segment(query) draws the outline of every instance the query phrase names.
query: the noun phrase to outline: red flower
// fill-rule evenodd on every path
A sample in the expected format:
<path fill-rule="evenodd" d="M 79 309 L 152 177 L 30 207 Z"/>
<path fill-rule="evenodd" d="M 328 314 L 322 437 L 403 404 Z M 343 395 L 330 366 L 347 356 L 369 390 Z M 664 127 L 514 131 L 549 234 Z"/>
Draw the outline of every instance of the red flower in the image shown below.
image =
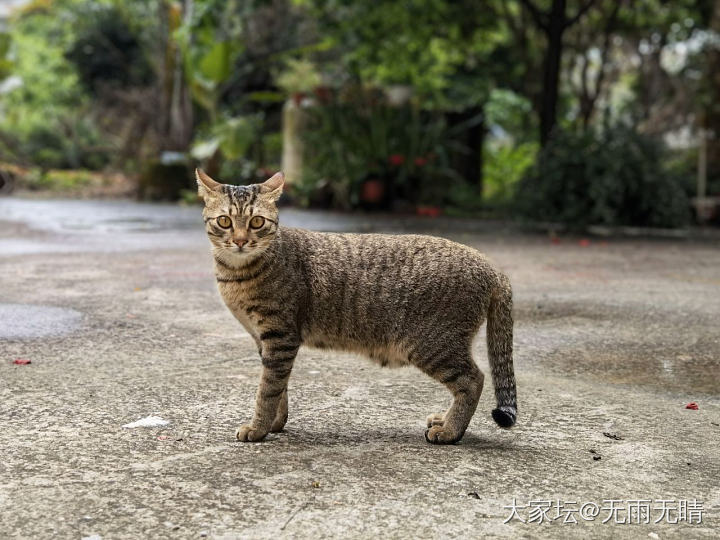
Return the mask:
<path fill-rule="evenodd" d="M 405 161 L 405 156 L 401 154 L 394 154 L 389 156 L 388 160 L 390 164 L 397 166 L 402 165 Z"/>
<path fill-rule="evenodd" d="M 424 157 L 416 157 L 414 161 L 415 165 L 419 167 L 421 167 L 427 164 L 428 163 L 428 159 Z"/>
<path fill-rule="evenodd" d="M 699 409 L 698 404 L 695 402 L 689 402 L 685 407 L 686 409 L 697 410 Z"/>

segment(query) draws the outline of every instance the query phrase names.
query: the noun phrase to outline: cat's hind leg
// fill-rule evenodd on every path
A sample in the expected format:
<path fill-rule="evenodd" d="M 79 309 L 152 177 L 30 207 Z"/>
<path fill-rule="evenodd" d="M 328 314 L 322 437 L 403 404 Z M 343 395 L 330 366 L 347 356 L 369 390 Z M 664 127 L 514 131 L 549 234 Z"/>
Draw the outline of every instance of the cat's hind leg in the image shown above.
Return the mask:
<path fill-rule="evenodd" d="M 436 444 L 452 444 L 458 442 L 463 436 L 476 409 L 482 390 L 484 378 L 482 373 L 477 367 L 470 354 L 469 347 L 463 353 L 447 351 L 437 356 L 430 357 L 425 355 L 414 359 L 413 363 L 423 371 L 446 386 L 453 395 L 453 403 L 446 413 L 442 416 L 438 414 L 428 417 L 428 428 L 424 434 L 427 441 Z"/>
<path fill-rule="evenodd" d="M 276 415 L 270 430 L 271 433 L 275 433 L 283 431 L 283 430 L 288 418 L 288 399 L 287 388 L 283 393 L 277 411 Z"/>

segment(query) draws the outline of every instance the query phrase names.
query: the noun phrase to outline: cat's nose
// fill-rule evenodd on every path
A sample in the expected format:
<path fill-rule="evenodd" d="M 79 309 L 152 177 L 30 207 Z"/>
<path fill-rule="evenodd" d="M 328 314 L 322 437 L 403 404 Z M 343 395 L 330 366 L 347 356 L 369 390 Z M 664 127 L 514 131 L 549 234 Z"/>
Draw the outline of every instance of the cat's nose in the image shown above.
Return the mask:
<path fill-rule="evenodd" d="M 247 239 L 243 239 L 237 238 L 238 239 L 233 239 L 233 243 L 237 245 L 240 249 L 241 248 L 249 241 Z"/>

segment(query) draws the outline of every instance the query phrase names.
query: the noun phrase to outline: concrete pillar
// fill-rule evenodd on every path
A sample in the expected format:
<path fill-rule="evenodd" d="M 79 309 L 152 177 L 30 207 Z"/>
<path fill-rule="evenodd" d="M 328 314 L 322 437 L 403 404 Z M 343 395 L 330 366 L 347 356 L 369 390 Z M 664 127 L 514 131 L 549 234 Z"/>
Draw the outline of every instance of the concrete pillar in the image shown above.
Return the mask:
<path fill-rule="evenodd" d="M 286 181 L 291 184 L 298 181 L 302 178 L 303 170 L 303 151 L 302 130 L 304 117 L 303 104 L 300 99 L 289 98 L 285 103 L 283 107 L 282 122 L 282 170 L 285 175 Z"/>

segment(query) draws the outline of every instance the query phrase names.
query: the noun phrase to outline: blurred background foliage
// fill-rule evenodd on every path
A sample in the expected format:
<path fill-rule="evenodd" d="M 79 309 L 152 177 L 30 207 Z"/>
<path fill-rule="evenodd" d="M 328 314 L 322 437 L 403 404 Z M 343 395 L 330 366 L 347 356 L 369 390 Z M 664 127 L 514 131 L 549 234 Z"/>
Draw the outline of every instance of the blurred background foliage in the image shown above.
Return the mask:
<path fill-rule="evenodd" d="M 227 183 L 248 183 L 264 179 L 282 166 L 289 173 L 291 201 L 307 206 L 477 216 L 499 215 L 581 226 L 596 224 L 674 227 L 690 224 L 696 197 L 712 202 L 720 191 L 720 0 L 179 0 L 17 0 L 0 12 L 0 170 L 2 178 L 30 189 L 76 190 L 109 177 L 115 194 L 120 176 L 127 179 L 127 191 L 145 198 L 175 199 L 192 196 L 191 168 L 198 164 Z"/>

